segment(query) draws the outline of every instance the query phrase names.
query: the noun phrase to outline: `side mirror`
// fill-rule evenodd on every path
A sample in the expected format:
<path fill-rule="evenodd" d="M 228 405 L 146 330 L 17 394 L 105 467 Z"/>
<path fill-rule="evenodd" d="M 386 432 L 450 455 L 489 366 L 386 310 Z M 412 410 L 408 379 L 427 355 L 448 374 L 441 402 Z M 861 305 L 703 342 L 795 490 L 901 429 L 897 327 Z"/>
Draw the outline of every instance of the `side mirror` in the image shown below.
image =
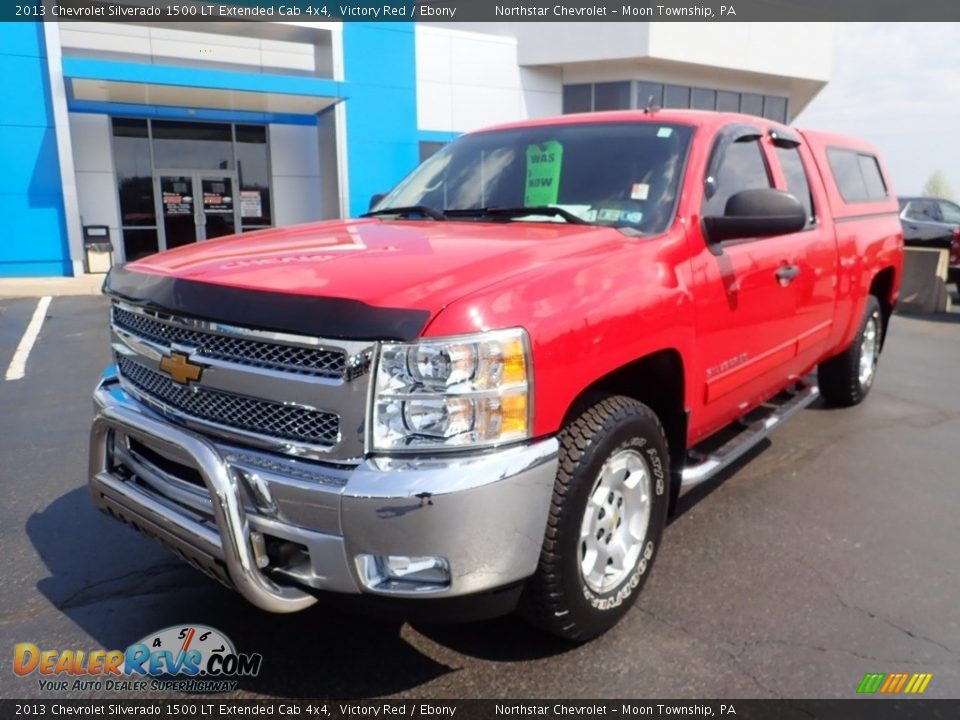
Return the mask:
<path fill-rule="evenodd" d="M 373 210 L 387 194 L 382 192 L 373 194 L 370 199 L 368 210 Z"/>
<path fill-rule="evenodd" d="M 723 216 L 708 216 L 703 218 L 704 230 L 712 251 L 719 255 L 721 250 L 718 244 L 726 240 L 773 236 L 797 232 L 803 229 L 807 221 L 807 213 L 799 201 L 791 194 L 785 191 L 769 188 L 740 191 L 729 198 Z"/>

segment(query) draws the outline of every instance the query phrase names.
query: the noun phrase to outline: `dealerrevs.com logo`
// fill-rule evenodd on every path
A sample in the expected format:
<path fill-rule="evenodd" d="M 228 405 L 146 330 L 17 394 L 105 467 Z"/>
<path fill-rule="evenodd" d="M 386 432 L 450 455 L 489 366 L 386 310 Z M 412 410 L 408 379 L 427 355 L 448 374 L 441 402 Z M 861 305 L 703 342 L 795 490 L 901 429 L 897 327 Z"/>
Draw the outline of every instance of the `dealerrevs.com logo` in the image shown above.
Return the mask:
<path fill-rule="evenodd" d="M 147 690 L 197 692 L 227 692 L 236 689 L 239 677 L 253 677 L 259 673 L 263 656 L 258 653 L 238 653 L 230 639 L 216 629 L 200 625 L 170 626 L 147 636 L 123 650 L 72 650 L 42 649 L 33 643 L 18 643 L 14 649 L 13 672 L 22 677 L 36 676 L 40 690 L 53 692 L 84 691 L 142 692 Z"/>

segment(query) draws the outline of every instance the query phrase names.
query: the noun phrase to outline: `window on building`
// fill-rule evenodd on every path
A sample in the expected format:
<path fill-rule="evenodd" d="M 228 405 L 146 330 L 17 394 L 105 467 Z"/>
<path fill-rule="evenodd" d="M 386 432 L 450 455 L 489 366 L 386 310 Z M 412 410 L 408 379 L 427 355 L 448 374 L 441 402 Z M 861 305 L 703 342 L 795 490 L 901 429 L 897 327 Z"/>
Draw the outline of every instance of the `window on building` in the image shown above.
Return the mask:
<path fill-rule="evenodd" d="M 804 207 L 807 215 L 807 228 L 815 223 L 815 214 L 810 186 L 798 147 L 776 145 L 776 154 L 787 184 L 787 190 L 796 197 Z"/>
<path fill-rule="evenodd" d="M 739 112 L 740 108 L 740 93 L 729 91 L 717 91 L 717 110 L 723 112 Z"/>
<path fill-rule="evenodd" d="M 266 126 L 261 125 L 235 125 L 235 148 L 240 198 L 240 210 L 242 230 L 249 230 L 272 226 L 272 207 L 270 189 L 270 177 Z"/>
<path fill-rule="evenodd" d="M 729 145 L 726 150 L 715 175 L 715 190 L 708 200 L 704 209 L 704 215 L 723 215 L 728 199 L 740 191 L 772 187 L 768 170 L 758 138 L 749 137 Z"/>
<path fill-rule="evenodd" d="M 156 228 L 126 228 L 122 229 L 125 261 L 130 262 L 158 252 L 159 247 L 158 232 Z"/>
<path fill-rule="evenodd" d="M 663 98 L 664 86 L 659 83 L 640 81 L 636 83 L 636 93 L 637 105 L 640 108 L 653 107 L 663 107 Z"/>
<path fill-rule="evenodd" d="M 126 260 L 132 260 L 157 252 L 159 248 L 157 238 L 155 207 L 148 121 L 143 119 L 113 118 L 113 151 L 119 199 L 121 224 Z"/>
<path fill-rule="evenodd" d="M 627 81 L 615 82 L 598 83 L 594 85 L 594 102 L 593 109 L 597 111 L 630 109 L 631 105 L 631 84 Z"/>
<path fill-rule="evenodd" d="M 148 129 L 147 120 L 125 119 L 118 118 L 113 120 L 114 144 L 114 156 L 119 192 L 122 226 L 150 226 L 156 224 Z"/>
<path fill-rule="evenodd" d="M 232 142 L 231 125 L 226 123 L 188 122 L 156 120 L 151 122 L 155 166 L 159 168 L 173 168 L 232 169 L 234 162 Z"/>
<path fill-rule="evenodd" d="M 664 99 L 663 108 L 690 108 L 690 92 L 691 88 L 685 86 L 671 85 L 664 85 Z"/>
<path fill-rule="evenodd" d="M 742 93 L 741 98 L 740 111 L 744 113 L 759 116 L 763 116 L 763 96 L 758 94 L 750 93 Z"/>
<path fill-rule="evenodd" d="M 574 85 L 565 85 L 563 89 L 563 113 L 567 114 L 572 113 L 590 112 L 593 108 L 593 86 L 590 84 L 578 84 Z"/>
<path fill-rule="evenodd" d="M 713 90 L 701 88 L 692 88 L 691 93 L 691 102 L 690 106 L 692 109 L 705 110 L 716 110 L 717 92 Z"/>
<path fill-rule="evenodd" d="M 124 258 L 129 261 L 202 237 L 210 238 L 233 232 L 264 228 L 273 225 L 270 169 L 267 130 L 265 125 L 113 118 L 113 150 L 118 186 Z M 183 196 L 190 201 L 180 202 L 179 211 L 193 202 L 193 196 L 206 198 L 206 186 L 219 182 L 223 187 L 224 203 L 229 197 L 229 209 L 223 211 L 207 208 L 204 236 L 197 235 L 192 211 L 168 213 L 165 203 L 162 224 L 158 224 L 155 188 L 178 177 L 184 180 Z M 172 229 L 175 222 L 182 232 L 175 234 Z"/>
<path fill-rule="evenodd" d="M 764 96 L 764 107 L 763 116 L 768 119 L 783 123 L 787 121 L 787 103 L 786 98 L 773 96 Z"/>
<path fill-rule="evenodd" d="M 563 89 L 563 112 L 568 113 L 637 108 L 652 106 L 667 108 L 713 110 L 728 112 L 741 112 L 786 123 L 788 119 L 788 101 L 787 97 L 669 84 L 664 84 L 640 80 L 633 82 L 627 81 L 609 82 L 592 84 L 588 83 L 565 85 Z M 631 86 L 634 91 L 631 98 Z"/>

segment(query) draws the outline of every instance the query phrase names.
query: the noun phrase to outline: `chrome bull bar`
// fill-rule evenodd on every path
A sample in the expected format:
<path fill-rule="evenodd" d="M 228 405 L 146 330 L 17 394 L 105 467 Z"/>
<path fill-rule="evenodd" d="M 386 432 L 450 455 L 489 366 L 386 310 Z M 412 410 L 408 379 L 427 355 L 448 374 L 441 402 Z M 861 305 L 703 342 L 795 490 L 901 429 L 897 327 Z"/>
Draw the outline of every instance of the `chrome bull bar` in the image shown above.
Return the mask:
<path fill-rule="evenodd" d="M 92 479 L 91 488 L 97 506 L 114 510 L 124 519 L 135 518 L 148 525 L 153 534 L 205 571 L 231 583 L 246 599 L 259 608 L 274 613 L 287 613 L 299 611 L 317 602 L 314 596 L 296 587 L 279 585 L 258 569 L 250 541 L 250 526 L 242 503 L 239 482 L 214 447 L 202 438 L 151 418 L 131 407 L 107 405 L 98 409 L 91 431 L 90 475 Z M 107 435 L 115 429 L 131 437 L 187 454 L 192 458 L 209 492 L 217 532 L 183 514 L 175 512 L 132 484 L 119 479 L 110 472 Z M 215 557 L 225 565 L 227 578 L 222 577 L 210 564 Z"/>

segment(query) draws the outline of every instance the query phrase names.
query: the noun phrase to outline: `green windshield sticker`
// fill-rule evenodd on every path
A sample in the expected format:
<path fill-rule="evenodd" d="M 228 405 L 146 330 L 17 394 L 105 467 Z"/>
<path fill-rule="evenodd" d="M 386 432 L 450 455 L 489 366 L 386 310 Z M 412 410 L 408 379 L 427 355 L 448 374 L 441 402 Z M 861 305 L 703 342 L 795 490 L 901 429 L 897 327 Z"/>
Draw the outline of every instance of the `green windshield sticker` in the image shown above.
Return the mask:
<path fill-rule="evenodd" d="M 562 163 L 563 147 L 560 142 L 553 140 L 547 142 L 528 146 L 527 150 L 526 183 L 524 201 L 524 206 L 534 206 L 553 205 L 557 203 Z"/>

